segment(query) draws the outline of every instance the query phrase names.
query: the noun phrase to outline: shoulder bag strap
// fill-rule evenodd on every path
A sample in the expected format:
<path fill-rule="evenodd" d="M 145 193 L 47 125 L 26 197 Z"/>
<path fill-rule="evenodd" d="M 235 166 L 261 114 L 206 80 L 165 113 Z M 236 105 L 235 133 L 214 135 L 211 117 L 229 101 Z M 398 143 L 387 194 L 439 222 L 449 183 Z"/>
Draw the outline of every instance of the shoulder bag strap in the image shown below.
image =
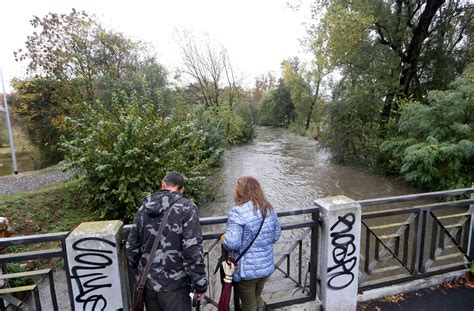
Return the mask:
<path fill-rule="evenodd" d="M 171 205 L 165 213 L 161 222 L 155 239 L 146 265 L 144 269 L 138 284 L 139 289 L 140 288 L 144 288 L 147 277 L 151 268 L 152 263 L 153 263 L 160 240 L 162 234 L 167 221 L 169 215 L 172 209 Z"/>
<path fill-rule="evenodd" d="M 245 254 L 250 248 L 258 236 L 262 228 L 266 217 L 266 213 L 262 213 L 263 217 L 263 218 L 262 222 L 258 230 L 256 235 L 249 245 L 248 245 L 240 255 L 235 261 L 238 262 Z"/>

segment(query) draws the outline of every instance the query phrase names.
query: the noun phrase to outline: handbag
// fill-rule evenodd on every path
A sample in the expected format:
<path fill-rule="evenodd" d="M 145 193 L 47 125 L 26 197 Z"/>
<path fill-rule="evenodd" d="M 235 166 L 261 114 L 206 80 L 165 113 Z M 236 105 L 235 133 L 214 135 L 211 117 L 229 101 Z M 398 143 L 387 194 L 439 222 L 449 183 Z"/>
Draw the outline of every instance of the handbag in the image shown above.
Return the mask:
<path fill-rule="evenodd" d="M 146 280 L 150 270 L 156 254 L 156 251 L 158 247 L 160 242 L 160 238 L 162 234 L 172 208 L 171 205 L 165 213 L 163 218 L 161 222 L 148 259 L 147 263 L 141 275 L 137 279 L 137 281 L 134 286 L 132 300 L 132 311 L 144 311 L 144 292 Z"/>

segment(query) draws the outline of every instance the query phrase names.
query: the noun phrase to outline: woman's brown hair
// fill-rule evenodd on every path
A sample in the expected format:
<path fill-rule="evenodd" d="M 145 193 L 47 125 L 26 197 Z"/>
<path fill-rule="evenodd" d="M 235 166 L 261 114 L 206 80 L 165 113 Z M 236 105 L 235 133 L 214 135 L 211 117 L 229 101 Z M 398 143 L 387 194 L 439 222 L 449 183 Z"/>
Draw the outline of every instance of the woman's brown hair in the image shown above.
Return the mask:
<path fill-rule="evenodd" d="M 254 177 L 248 176 L 245 176 L 238 178 L 236 185 L 234 202 L 239 205 L 243 204 L 249 201 L 252 201 L 254 206 L 254 211 L 256 212 L 258 207 L 261 210 L 262 214 L 267 214 L 273 210 L 272 205 L 268 202 L 258 181 Z"/>

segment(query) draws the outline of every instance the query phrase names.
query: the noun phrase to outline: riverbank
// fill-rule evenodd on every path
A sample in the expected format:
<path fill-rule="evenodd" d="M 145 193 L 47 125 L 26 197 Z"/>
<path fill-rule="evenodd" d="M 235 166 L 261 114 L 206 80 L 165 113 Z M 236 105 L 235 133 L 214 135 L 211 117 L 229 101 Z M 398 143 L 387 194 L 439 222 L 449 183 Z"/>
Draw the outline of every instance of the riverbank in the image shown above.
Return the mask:
<path fill-rule="evenodd" d="M 98 215 L 83 205 L 78 192 L 78 182 L 75 180 L 48 183 L 46 186 L 25 192 L 19 192 L 0 195 L 0 216 L 5 217 L 9 220 L 13 235 L 26 235 L 53 232 L 66 231 L 70 230 L 82 222 L 87 221 L 98 220 Z M 39 174 L 36 171 L 35 174 L 28 174 L 27 179 L 22 175 L 12 183 L 9 176 L 0 178 L 0 188 L 2 189 L 7 183 L 10 189 L 19 183 L 24 187 L 38 186 L 39 181 L 44 182 L 52 182 L 51 176 L 57 176 L 57 172 L 50 174 Z"/>

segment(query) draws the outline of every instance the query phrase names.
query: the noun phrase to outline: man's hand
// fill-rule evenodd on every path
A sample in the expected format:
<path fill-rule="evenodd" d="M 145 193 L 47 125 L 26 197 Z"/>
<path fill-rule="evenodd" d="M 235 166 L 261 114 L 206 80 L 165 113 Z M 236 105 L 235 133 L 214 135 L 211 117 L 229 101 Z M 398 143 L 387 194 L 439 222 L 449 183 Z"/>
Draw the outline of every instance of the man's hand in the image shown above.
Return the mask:
<path fill-rule="evenodd" d="M 205 293 L 196 293 L 197 297 L 197 300 L 200 301 L 205 297 Z"/>

